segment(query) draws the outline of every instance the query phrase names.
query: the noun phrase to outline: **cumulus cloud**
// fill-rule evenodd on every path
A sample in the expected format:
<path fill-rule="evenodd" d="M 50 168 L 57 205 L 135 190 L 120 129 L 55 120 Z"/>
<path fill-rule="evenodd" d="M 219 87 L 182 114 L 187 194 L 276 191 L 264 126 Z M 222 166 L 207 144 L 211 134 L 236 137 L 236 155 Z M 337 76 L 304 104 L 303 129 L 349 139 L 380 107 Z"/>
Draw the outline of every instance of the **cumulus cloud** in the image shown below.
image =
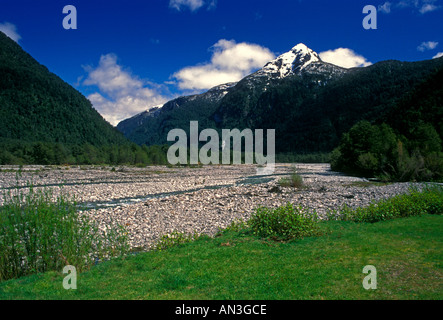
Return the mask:
<path fill-rule="evenodd" d="M 319 53 L 320 58 L 324 61 L 332 64 L 340 66 L 346 68 L 361 67 L 365 67 L 373 64 L 366 59 L 366 58 L 356 53 L 352 50 L 347 48 L 338 48 L 338 49 L 326 51 Z"/>
<path fill-rule="evenodd" d="M 440 8 L 439 7 L 433 4 L 425 4 L 420 8 L 419 12 L 423 14 L 428 13 L 426 12 L 431 12 L 436 10 Z"/>
<path fill-rule="evenodd" d="M 22 37 L 18 34 L 16 26 L 14 24 L 7 22 L 3 22 L 5 23 L 0 23 L 0 30 L 13 40 L 18 43 L 21 38 Z"/>
<path fill-rule="evenodd" d="M 432 50 L 436 48 L 438 46 L 438 42 L 432 41 L 427 41 L 429 42 L 424 42 L 416 48 L 418 49 L 416 50 L 423 52 L 428 50 Z"/>
<path fill-rule="evenodd" d="M 147 110 L 154 106 L 160 105 L 169 100 L 161 94 L 160 86 L 141 80 L 122 68 L 117 62 L 117 56 L 113 54 L 101 55 L 98 67 L 94 68 L 89 66 L 84 68 L 88 74 L 86 79 L 82 83 L 82 85 L 89 86 L 97 86 L 100 92 L 93 93 L 87 97 L 91 102 L 97 111 L 108 121 L 113 125 L 117 125 L 120 121 Z"/>
<path fill-rule="evenodd" d="M 438 0 L 402 0 L 395 3 L 393 3 L 387 2 L 383 5 L 378 7 L 381 12 L 390 13 L 392 8 L 398 9 L 411 8 L 418 10 L 421 14 L 426 14 L 424 13 L 432 12 L 441 8 L 442 7 L 436 4 Z M 389 4 L 388 6 L 384 6 L 387 4 Z M 387 11 L 384 9 L 388 9 Z"/>
<path fill-rule="evenodd" d="M 205 2 L 202 0 L 170 0 L 169 5 L 169 7 L 175 9 L 179 11 L 181 11 L 186 8 L 187 8 L 191 11 L 195 11 L 199 9 L 205 5 Z"/>
<path fill-rule="evenodd" d="M 210 63 L 187 67 L 175 73 L 172 77 L 177 80 L 179 88 L 183 90 L 200 90 L 209 89 L 215 86 L 225 83 L 238 81 L 255 70 L 263 67 L 266 63 L 275 58 L 274 54 L 268 49 L 255 44 L 243 43 L 237 43 L 232 40 L 230 41 L 223 39 L 217 42 L 211 49 L 213 53 Z"/>
<path fill-rule="evenodd" d="M 433 59 L 437 59 L 438 58 L 443 57 L 443 52 L 440 52 L 436 54 L 433 58 Z"/>

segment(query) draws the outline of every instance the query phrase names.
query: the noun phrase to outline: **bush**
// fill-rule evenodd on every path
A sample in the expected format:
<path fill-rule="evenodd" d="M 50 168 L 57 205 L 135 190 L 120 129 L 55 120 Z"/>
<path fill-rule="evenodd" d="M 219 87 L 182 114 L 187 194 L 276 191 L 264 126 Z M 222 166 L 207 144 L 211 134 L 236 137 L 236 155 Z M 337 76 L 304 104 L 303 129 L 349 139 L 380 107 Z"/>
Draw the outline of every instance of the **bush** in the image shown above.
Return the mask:
<path fill-rule="evenodd" d="M 360 222 L 367 222 L 371 223 L 398 218 L 418 216 L 425 214 L 443 214 L 443 186 L 433 185 L 435 186 L 427 186 L 421 191 L 411 188 L 408 194 L 399 195 L 388 199 L 372 203 L 368 207 L 352 209 L 347 206 L 342 207 L 339 211 L 328 212 L 329 220 L 338 220 Z"/>
<path fill-rule="evenodd" d="M 303 178 L 297 173 L 295 168 L 293 168 L 293 171 L 289 178 L 283 178 L 279 180 L 279 185 L 283 187 L 303 188 L 304 187 Z"/>
<path fill-rule="evenodd" d="M 248 229 L 248 222 L 247 222 L 242 219 L 235 219 L 237 220 L 233 220 L 226 228 L 220 229 L 219 228 L 219 233 L 226 231 L 240 232 L 244 231 Z"/>
<path fill-rule="evenodd" d="M 255 235 L 266 238 L 271 238 L 277 240 L 289 240 L 312 236 L 318 234 L 318 218 L 315 212 L 312 212 L 302 207 L 295 207 L 289 203 L 285 206 L 282 206 L 276 209 L 271 209 L 263 207 L 257 208 L 248 222 L 248 224 L 254 234 Z"/>
<path fill-rule="evenodd" d="M 16 189 L 4 194 L 3 199 L 4 203 L 0 208 L 0 281 L 52 270 L 60 270 L 67 265 L 73 265 L 81 271 L 101 260 L 124 254 L 128 249 L 126 234 L 122 227 L 109 227 L 105 230 L 100 230 L 96 224 L 85 216 L 78 213 L 78 208 L 74 200 L 64 195 L 57 197 L 55 201 L 51 190 L 47 189 L 37 191 L 31 186 L 28 190 L 22 189 Z"/>

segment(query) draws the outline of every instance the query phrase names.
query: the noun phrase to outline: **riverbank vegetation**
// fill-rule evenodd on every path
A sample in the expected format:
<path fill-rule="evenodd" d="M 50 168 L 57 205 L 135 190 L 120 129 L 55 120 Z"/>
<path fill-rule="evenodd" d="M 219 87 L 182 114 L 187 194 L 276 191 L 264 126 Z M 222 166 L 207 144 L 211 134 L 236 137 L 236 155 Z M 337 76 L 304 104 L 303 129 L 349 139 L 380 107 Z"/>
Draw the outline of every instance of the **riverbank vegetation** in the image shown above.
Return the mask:
<path fill-rule="evenodd" d="M 443 110 L 442 106 L 443 88 L 443 70 L 439 70 L 428 79 L 409 92 L 387 112 L 380 119 L 369 121 L 364 121 L 357 123 L 342 137 L 339 145 L 333 152 L 331 156 L 331 163 L 334 170 L 370 177 L 378 177 L 382 180 L 389 181 L 443 181 Z"/>
<path fill-rule="evenodd" d="M 443 181 L 443 159 L 442 140 L 434 127 L 430 124 L 420 124 L 415 127 L 408 136 L 395 132 L 389 125 L 383 124 L 379 125 L 370 123 L 365 120 L 357 124 L 347 133 L 343 137 L 338 148 L 332 154 L 331 166 L 333 170 L 346 172 L 351 174 L 369 177 L 377 177 L 383 181 Z"/>
<path fill-rule="evenodd" d="M 127 241 L 126 231 L 120 226 L 112 224 L 101 230 L 95 221 L 80 213 L 75 199 L 67 195 L 54 196 L 51 189 L 35 189 L 30 185 L 28 188 L 11 189 L 4 191 L 2 199 L 3 203 L 0 209 L 0 281 L 48 271 L 60 270 L 67 265 L 75 265 L 79 271 L 87 270 L 93 265 L 106 259 L 124 254 L 129 248 Z"/>
<path fill-rule="evenodd" d="M 64 276 L 60 269 L 6 281 L 0 282 L 0 299 L 234 299 L 311 299 L 376 299 L 432 299 L 439 300 L 443 298 L 441 289 L 443 272 L 441 261 L 443 211 L 441 186 L 430 186 L 421 191 L 411 190 L 410 194 L 395 197 L 366 208 L 342 210 L 331 214 L 329 220 L 280 220 L 296 207 L 287 206 L 273 210 L 258 210 L 252 222 L 240 221 L 219 232 L 213 239 L 206 236 L 194 237 L 192 242 L 186 236 L 175 234 L 162 243 L 160 249 L 106 261 L 78 274 L 77 290 L 64 290 L 62 284 Z M 366 274 L 361 271 L 368 264 L 377 268 L 378 286 L 376 290 L 365 290 L 361 283 Z M 316 229 L 313 233 L 294 233 L 294 237 L 286 237 L 288 229 L 281 229 L 278 222 L 285 223 L 297 228 Z M 258 230 L 273 230 L 272 235 L 254 231 L 255 224 L 259 226 Z M 388 216 L 380 215 L 388 209 L 394 214 Z M 268 227 L 262 229 L 263 223 L 269 222 Z"/>

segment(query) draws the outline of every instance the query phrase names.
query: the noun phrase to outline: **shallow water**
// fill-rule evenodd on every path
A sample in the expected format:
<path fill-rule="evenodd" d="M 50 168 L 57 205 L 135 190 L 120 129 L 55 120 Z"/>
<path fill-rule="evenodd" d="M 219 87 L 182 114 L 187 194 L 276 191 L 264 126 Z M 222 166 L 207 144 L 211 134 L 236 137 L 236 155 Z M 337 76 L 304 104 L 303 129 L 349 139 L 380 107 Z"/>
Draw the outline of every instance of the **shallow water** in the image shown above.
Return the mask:
<path fill-rule="evenodd" d="M 202 190 L 212 190 L 232 187 L 236 185 L 253 185 L 271 182 L 274 178 L 269 178 L 269 176 L 250 176 L 246 178 L 241 180 L 234 184 L 207 186 L 199 188 L 177 191 L 152 194 L 145 196 L 123 198 L 117 199 L 113 199 L 110 201 L 100 202 L 102 201 L 92 202 L 88 202 L 79 204 L 79 208 L 85 208 L 85 210 L 114 207 L 121 206 L 125 206 L 140 202 L 146 201 L 150 199 L 159 199 L 177 195 L 196 192 Z M 286 174 L 275 174 L 278 175 L 288 175 Z"/>

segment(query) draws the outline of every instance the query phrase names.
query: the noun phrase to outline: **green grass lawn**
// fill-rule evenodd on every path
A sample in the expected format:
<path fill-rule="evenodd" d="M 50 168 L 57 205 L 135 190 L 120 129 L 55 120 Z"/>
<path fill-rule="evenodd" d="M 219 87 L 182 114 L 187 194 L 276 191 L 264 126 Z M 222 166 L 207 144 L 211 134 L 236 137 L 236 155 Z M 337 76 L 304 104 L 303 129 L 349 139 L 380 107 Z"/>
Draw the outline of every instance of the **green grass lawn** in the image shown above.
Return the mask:
<path fill-rule="evenodd" d="M 51 272 L 0 282 L 0 299 L 198 299 L 221 300 L 239 299 L 243 300 L 346 299 L 443 299 L 443 215 L 426 215 L 372 223 L 361 223 L 338 221 L 321 222 L 322 235 L 289 242 L 278 242 L 260 239 L 247 232 L 226 231 L 214 238 L 204 238 L 163 251 L 153 251 L 102 263 L 78 275 L 77 290 L 64 290 L 62 284 L 65 274 L 61 272 Z M 363 287 L 363 267 L 370 264 L 377 268 L 378 289 L 366 291 Z"/>

